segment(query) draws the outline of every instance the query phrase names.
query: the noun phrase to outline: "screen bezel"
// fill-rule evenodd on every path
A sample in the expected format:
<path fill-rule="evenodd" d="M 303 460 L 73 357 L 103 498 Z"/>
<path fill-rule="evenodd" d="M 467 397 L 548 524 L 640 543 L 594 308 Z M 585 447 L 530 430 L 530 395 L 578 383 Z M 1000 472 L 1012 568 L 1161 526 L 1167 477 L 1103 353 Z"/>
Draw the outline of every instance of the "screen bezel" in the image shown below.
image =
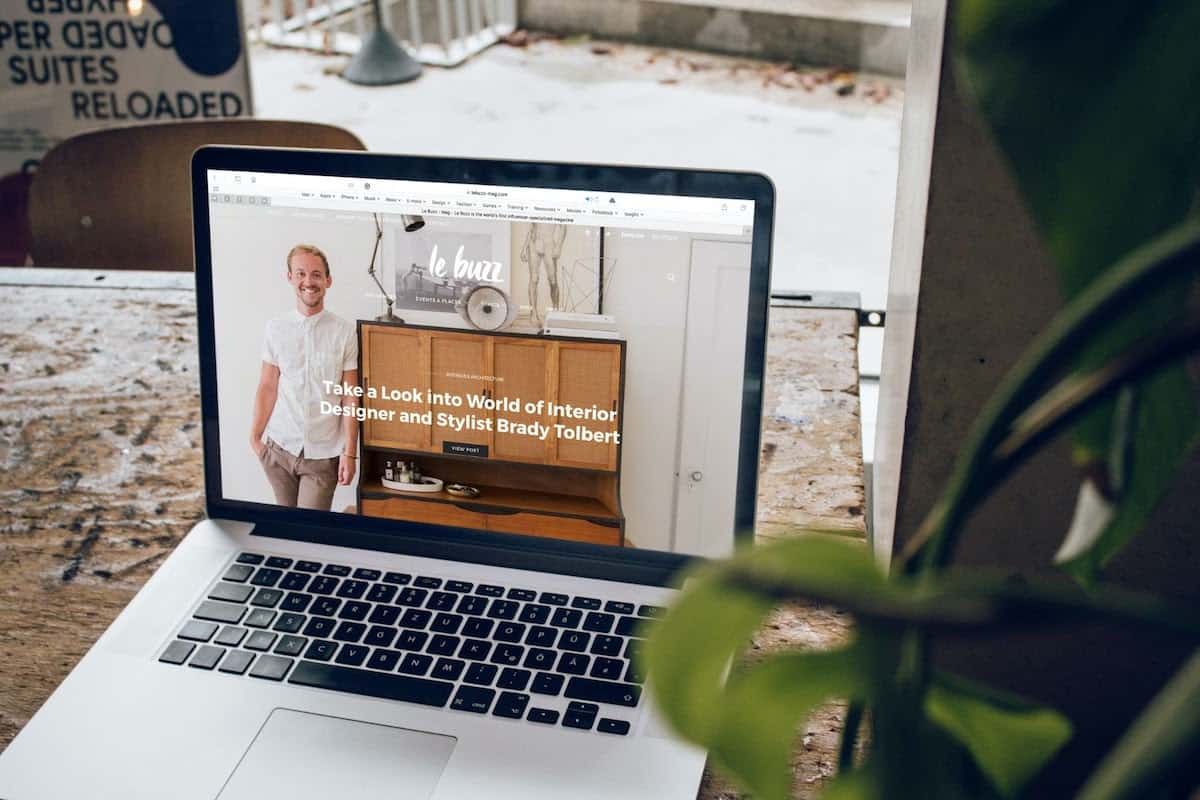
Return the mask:
<path fill-rule="evenodd" d="M 528 162 L 376 154 L 371 153 L 206 145 L 193 154 L 191 173 L 206 511 L 210 518 L 255 522 L 255 533 L 274 537 L 634 583 L 666 585 L 679 570 L 699 558 L 693 555 L 588 544 L 548 538 L 480 531 L 320 511 L 281 508 L 274 505 L 227 499 L 222 496 L 214 325 L 208 170 L 218 170 L 391 180 L 401 180 L 717 198 L 754 201 L 754 212 L 737 487 L 735 495 L 735 544 L 741 545 L 753 538 L 760 444 L 774 203 L 774 185 L 762 174 L 681 169 L 568 163 Z"/>

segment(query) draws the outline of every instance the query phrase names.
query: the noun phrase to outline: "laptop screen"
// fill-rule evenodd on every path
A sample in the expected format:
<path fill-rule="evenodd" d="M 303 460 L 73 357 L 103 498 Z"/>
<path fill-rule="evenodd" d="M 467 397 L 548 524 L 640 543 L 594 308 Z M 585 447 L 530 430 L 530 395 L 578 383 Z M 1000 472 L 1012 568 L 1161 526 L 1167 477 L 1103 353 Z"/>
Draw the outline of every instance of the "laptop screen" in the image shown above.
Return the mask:
<path fill-rule="evenodd" d="M 759 387 L 745 385 L 755 202 L 744 199 L 213 170 L 207 173 L 221 493 L 225 500 L 393 520 L 400 531 L 413 524 L 609 546 L 713 557 L 731 552 L 737 520 L 748 518 L 737 488 L 747 425 L 757 430 Z"/>

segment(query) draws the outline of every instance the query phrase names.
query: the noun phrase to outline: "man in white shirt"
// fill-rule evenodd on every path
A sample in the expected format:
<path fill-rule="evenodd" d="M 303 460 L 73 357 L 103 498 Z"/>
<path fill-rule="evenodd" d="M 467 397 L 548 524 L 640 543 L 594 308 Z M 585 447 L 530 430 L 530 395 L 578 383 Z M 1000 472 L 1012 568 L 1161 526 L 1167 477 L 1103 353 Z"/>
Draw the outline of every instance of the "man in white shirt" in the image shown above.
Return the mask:
<path fill-rule="evenodd" d="M 358 347 L 355 326 L 324 308 L 325 293 L 333 285 L 327 257 L 316 246 L 301 244 L 292 248 L 287 255 L 287 279 L 295 294 L 295 311 L 267 322 L 260 379 L 254 400 L 250 445 L 261 462 L 279 505 L 329 511 L 337 484 L 348 485 L 356 473 L 358 427 L 354 415 L 355 400 L 352 393 L 336 394 L 329 390 L 335 385 L 357 386 Z M 346 416 L 321 414 L 321 401 L 345 408 Z"/>

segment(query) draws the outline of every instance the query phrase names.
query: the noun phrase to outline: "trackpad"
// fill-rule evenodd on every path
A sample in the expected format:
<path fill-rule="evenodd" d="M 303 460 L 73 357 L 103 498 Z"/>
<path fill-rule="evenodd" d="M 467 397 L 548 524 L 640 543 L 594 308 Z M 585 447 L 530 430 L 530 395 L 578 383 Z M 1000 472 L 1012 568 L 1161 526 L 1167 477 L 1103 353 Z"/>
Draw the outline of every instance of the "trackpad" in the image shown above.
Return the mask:
<path fill-rule="evenodd" d="M 433 793 L 457 740 L 453 737 L 284 709 L 274 710 L 220 793 L 219 800 L 261 800 L 265 797 L 278 797 L 293 800 L 324 800 L 344 796 L 351 786 L 356 796 L 392 800 L 425 800 Z"/>

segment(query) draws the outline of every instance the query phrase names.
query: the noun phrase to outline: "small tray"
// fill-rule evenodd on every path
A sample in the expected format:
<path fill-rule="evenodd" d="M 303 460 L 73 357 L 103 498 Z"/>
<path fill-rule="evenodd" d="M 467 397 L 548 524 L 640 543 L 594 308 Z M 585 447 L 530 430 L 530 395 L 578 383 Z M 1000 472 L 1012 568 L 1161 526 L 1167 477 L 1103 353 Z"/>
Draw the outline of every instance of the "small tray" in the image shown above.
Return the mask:
<path fill-rule="evenodd" d="M 406 483 L 393 480 L 389 480 L 381 477 L 381 484 L 387 488 L 399 491 L 419 493 L 435 493 L 441 491 L 443 487 L 443 480 L 429 476 L 422 476 L 420 483 Z"/>

